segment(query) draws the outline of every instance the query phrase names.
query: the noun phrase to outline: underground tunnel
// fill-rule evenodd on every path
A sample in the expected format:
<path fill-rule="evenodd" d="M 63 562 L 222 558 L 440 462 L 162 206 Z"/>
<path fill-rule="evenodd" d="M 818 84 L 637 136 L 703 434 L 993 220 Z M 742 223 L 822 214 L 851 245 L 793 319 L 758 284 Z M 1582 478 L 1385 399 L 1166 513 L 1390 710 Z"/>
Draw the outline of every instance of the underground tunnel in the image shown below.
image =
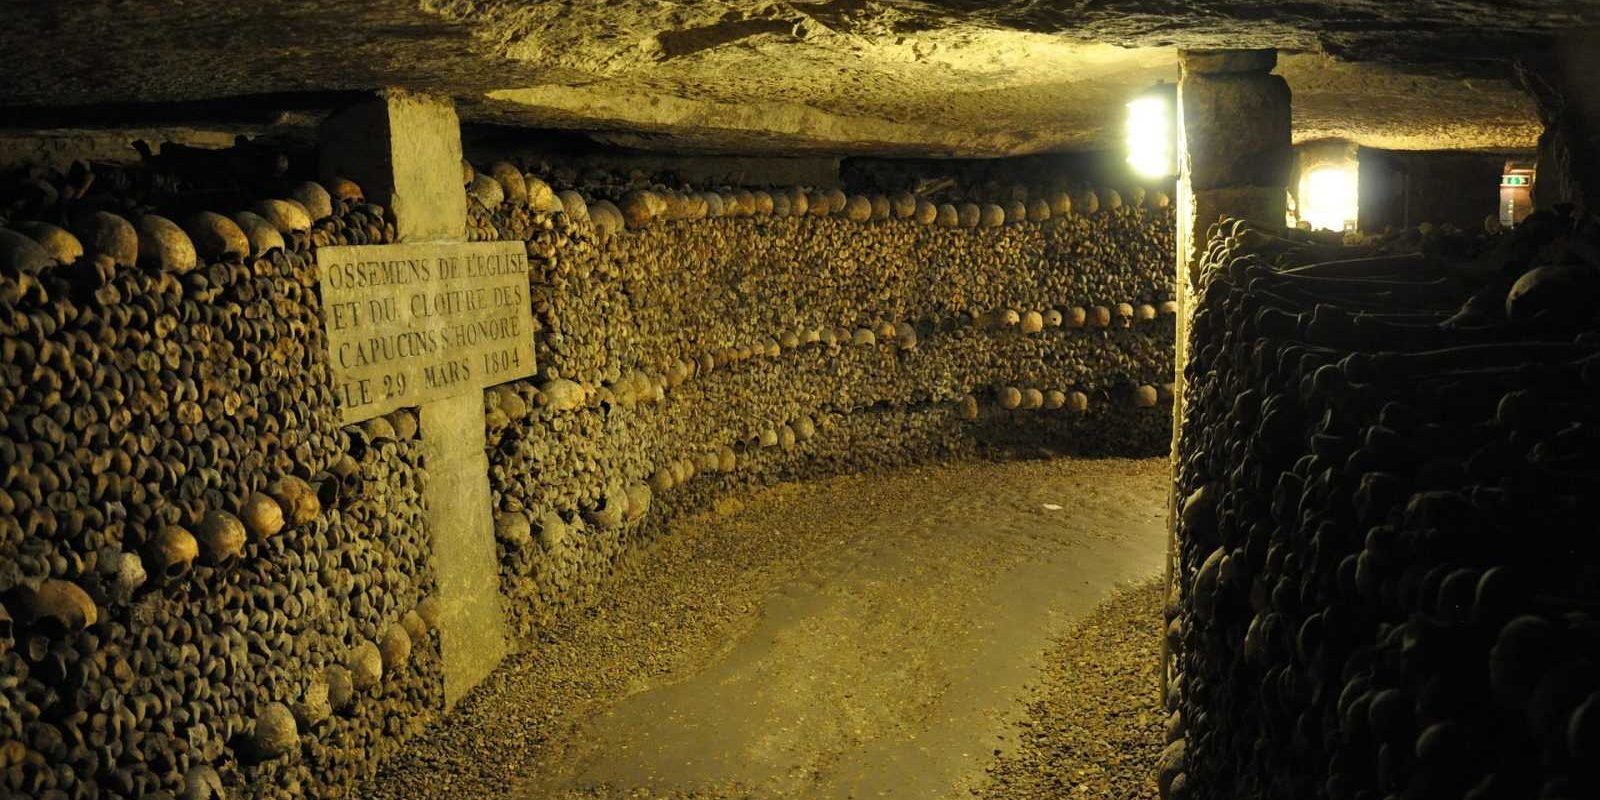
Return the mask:
<path fill-rule="evenodd" d="M 1599 3 L 1592 0 L 1061 2 L 593 2 L 284 0 L 275 4 L 8 1 L 0 25 L 0 798 L 51 800 L 958 798 L 1566 800 L 1600 797 L 1600 506 L 1600 223 Z"/>

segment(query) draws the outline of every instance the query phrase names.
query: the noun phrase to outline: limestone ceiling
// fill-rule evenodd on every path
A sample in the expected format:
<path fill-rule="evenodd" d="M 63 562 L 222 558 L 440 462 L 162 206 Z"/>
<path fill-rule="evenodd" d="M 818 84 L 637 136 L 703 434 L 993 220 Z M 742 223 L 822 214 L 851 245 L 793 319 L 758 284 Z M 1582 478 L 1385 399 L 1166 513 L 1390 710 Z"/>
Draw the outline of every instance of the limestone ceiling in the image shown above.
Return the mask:
<path fill-rule="evenodd" d="M 1279 68 L 1295 89 L 1297 138 L 1344 136 L 1378 147 L 1487 149 L 1530 147 L 1540 130 L 1531 105 L 1508 79 L 1507 61 L 1518 53 L 1549 49 L 1552 34 L 1600 23 L 1600 0 L 834 0 L 821 2 L 613 0 L 308 0 L 130 3 L 113 0 L 5 0 L 0 31 L 0 103 L 25 124 L 46 109 L 67 106 L 161 103 L 268 94 L 263 103 L 295 103 L 290 93 L 342 91 L 399 85 L 451 94 L 468 120 L 585 131 L 607 142 L 672 150 L 992 155 L 1113 146 L 1121 103 L 1158 79 L 1176 78 L 1176 47 L 1275 46 L 1288 49 Z M 111 121 L 129 109 L 117 107 L 90 112 Z"/>

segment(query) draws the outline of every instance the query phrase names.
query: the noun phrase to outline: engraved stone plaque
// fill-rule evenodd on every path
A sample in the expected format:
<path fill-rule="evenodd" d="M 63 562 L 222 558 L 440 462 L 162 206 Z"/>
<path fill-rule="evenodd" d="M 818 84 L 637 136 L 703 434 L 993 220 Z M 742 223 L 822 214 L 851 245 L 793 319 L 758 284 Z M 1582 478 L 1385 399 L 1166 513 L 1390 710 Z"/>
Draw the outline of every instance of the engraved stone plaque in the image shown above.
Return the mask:
<path fill-rule="evenodd" d="M 324 323 L 335 392 L 344 424 L 366 420 L 394 410 L 526 377 L 534 373 L 533 328 L 524 244 L 518 242 L 431 243 L 320 247 L 317 251 Z"/>

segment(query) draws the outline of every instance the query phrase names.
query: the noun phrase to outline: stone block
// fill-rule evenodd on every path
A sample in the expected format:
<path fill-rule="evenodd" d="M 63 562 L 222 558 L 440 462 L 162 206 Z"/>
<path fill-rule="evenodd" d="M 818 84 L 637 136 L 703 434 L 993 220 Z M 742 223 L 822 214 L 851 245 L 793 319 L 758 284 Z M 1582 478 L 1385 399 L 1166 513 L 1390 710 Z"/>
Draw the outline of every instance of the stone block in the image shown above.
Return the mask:
<path fill-rule="evenodd" d="M 322 126 L 319 172 L 325 177 L 345 177 L 361 185 L 367 198 L 388 208 L 395 219 L 399 242 L 459 241 L 465 238 L 466 197 L 462 187 L 460 123 L 451 101 L 391 88 L 378 96 L 360 102 L 331 116 Z"/>
<path fill-rule="evenodd" d="M 1239 73 L 1209 75 L 1186 73 L 1179 85 L 1180 118 L 1183 122 L 1182 169 L 1197 191 L 1235 186 L 1287 186 L 1292 164 L 1290 89 L 1281 76 Z"/>
<path fill-rule="evenodd" d="M 1180 68 L 1187 73 L 1212 74 L 1237 73 L 1271 73 L 1277 64 L 1277 49 L 1238 50 L 1234 49 L 1217 50 L 1181 50 L 1179 54 Z"/>

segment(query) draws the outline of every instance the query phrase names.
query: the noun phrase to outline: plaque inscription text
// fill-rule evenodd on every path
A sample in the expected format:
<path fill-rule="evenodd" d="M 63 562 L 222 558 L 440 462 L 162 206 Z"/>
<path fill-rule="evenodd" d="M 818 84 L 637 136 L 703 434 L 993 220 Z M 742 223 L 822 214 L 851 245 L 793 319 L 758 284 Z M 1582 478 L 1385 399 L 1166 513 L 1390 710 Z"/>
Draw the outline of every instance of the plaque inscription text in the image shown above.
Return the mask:
<path fill-rule="evenodd" d="M 325 331 L 337 400 L 345 425 L 369 419 L 393 410 L 533 375 L 533 333 L 524 244 L 517 242 L 484 242 L 318 247 L 317 252 Z"/>

